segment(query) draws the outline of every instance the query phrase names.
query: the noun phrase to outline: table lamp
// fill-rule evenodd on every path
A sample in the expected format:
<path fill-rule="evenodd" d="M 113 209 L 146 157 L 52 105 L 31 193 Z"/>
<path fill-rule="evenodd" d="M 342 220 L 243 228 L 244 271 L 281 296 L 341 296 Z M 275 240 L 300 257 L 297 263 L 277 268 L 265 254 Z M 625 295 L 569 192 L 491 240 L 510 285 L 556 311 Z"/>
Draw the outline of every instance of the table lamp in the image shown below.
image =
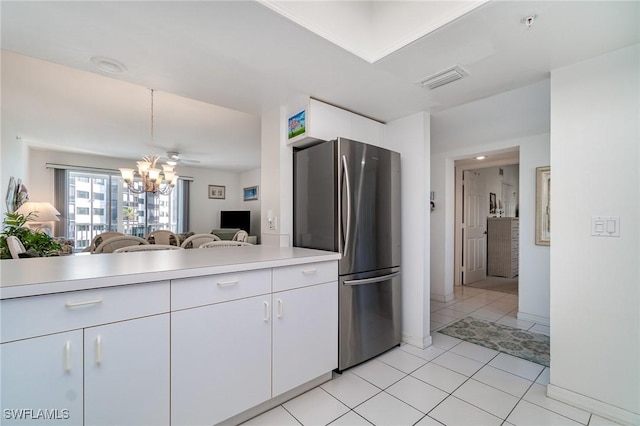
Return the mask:
<path fill-rule="evenodd" d="M 43 225 L 47 222 L 59 221 L 58 215 L 60 215 L 60 213 L 51 203 L 47 202 L 27 201 L 18 208 L 15 213 L 21 214 L 27 217 L 31 214 L 32 220 L 29 220 L 26 224 L 29 228 L 52 235 L 52 228 Z"/>

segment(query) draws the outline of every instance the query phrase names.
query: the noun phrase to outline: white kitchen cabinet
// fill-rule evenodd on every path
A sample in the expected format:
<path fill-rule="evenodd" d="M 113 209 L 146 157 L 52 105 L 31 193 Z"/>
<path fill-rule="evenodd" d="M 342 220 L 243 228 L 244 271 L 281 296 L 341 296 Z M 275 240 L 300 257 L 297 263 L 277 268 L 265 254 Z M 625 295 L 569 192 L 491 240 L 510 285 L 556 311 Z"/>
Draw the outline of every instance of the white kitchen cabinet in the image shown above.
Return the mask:
<path fill-rule="evenodd" d="M 173 312 L 171 322 L 171 421 L 172 426 L 215 424 L 263 402 L 271 397 L 271 316 L 270 294 Z M 212 280 L 213 287 L 216 292 L 216 284 Z"/>
<path fill-rule="evenodd" d="M 82 330 L 68 332 L 0 344 L 0 358 L 2 363 L 1 376 L 2 419 L 0 423 L 4 425 L 23 425 L 32 424 L 83 425 L 83 335 Z"/>
<path fill-rule="evenodd" d="M 170 391 L 169 362 L 169 313 L 89 328 L 84 331 L 84 387 L 85 425 L 165 425 L 169 423 Z"/>
<path fill-rule="evenodd" d="M 171 281 L 172 304 L 171 325 L 171 425 L 215 424 L 242 413 L 287 391 L 337 369 L 338 320 L 337 261 L 301 264 L 270 269 L 197 277 Z"/>
<path fill-rule="evenodd" d="M 326 141 L 335 139 L 339 136 L 378 145 L 382 143 L 384 131 L 384 124 L 351 112 L 314 99 L 309 99 L 307 105 L 293 114 L 305 109 L 305 133 L 288 140 L 287 144 L 291 146 L 302 147 L 318 141 Z"/>
<path fill-rule="evenodd" d="M 1 369 L 2 373 L 2 406 L 3 424 L 11 424 L 12 419 L 7 419 L 7 410 L 24 408 L 32 411 L 29 415 L 39 417 L 32 422 L 22 420 L 21 424 L 30 424 L 49 419 L 41 424 L 83 424 L 88 425 L 169 424 L 169 281 L 160 282 L 2 300 L 0 306 L 2 321 Z"/>
<path fill-rule="evenodd" d="M 337 278 L 337 255 L 305 249 L 255 246 L 222 260 L 212 259 L 208 250 L 176 253 L 180 267 L 157 270 L 154 262 L 143 274 L 137 266 L 129 271 L 120 260 L 128 256 L 111 255 L 9 262 L 4 270 L 0 297 L 0 364 L 2 424 L 147 424 L 213 424 L 230 418 L 238 423 L 280 401 L 273 398 L 277 393 L 306 381 L 296 392 L 301 393 L 328 377 L 337 364 L 337 336 L 327 337 L 332 329 L 337 335 L 337 291 L 326 291 Z M 281 300 L 279 324 L 274 323 L 273 301 Z M 87 265 L 79 260 L 98 258 L 105 260 Z M 137 282 L 146 278 L 154 278 L 155 282 Z M 314 358 L 324 367 L 312 366 Z M 272 364 L 272 357 L 277 355 L 276 368 Z M 294 348 L 291 354 L 283 348 Z M 332 298 L 327 304 L 324 297 Z"/>
<path fill-rule="evenodd" d="M 273 371 L 272 396 L 274 397 L 305 383 L 337 368 L 338 340 L 338 285 L 336 281 L 327 283 L 280 292 L 273 294 Z"/>

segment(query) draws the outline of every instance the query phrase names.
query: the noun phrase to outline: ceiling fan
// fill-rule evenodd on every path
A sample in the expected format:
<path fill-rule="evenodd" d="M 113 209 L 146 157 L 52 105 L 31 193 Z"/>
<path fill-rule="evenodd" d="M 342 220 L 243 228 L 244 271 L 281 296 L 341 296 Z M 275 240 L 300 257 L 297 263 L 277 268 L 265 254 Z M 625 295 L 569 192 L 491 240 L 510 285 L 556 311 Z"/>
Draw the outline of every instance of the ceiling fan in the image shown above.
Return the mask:
<path fill-rule="evenodd" d="M 174 164 L 197 164 L 201 162 L 198 160 L 185 158 L 181 156 L 181 154 L 175 151 L 168 151 L 166 154 L 166 160 L 169 165 L 171 161 L 176 163 Z"/>

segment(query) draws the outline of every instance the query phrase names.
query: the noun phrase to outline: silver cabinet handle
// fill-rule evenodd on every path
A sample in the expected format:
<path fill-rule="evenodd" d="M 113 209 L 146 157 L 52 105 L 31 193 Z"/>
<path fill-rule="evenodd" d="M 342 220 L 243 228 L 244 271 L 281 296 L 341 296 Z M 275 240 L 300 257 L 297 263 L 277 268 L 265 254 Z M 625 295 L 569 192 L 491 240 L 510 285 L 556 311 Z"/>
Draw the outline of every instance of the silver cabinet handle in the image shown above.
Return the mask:
<path fill-rule="evenodd" d="M 71 370 L 71 343 L 70 341 L 66 341 L 65 346 L 64 353 L 65 351 L 65 372 L 70 372 Z"/>
<path fill-rule="evenodd" d="M 317 274 L 317 269 L 313 268 L 315 269 L 310 269 L 302 270 L 302 274 L 305 275 L 312 275 Z"/>
<path fill-rule="evenodd" d="M 282 299 L 277 299 L 278 307 L 278 315 L 277 313 L 278 318 L 282 318 L 283 314 L 283 303 Z"/>
<path fill-rule="evenodd" d="M 66 307 L 71 308 L 82 306 L 97 304 L 102 302 L 102 298 L 100 296 L 100 298 L 93 300 L 86 301 L 80 302 L 67 302 L 65 305 Z"/>
<path fill-rule="evenodd" d="M 342 284 L 350 286 L 358 285 L 375 283 L 385 281 L 396 277 L 400 275 L 400 272 L 396 272 L 382 276 L 364 279 L 354 280 L 345 280 Z"/>
<path fill-rule="evenodd" d="M 102 361 L 102 340 L 100 335 L 99 334 L 96 338 L 96 363 L 97 365 L 101 365 Z"/>
<path fill-rule="evenodd" d="M 222 281 L 218 281 L 217 284 L 220 287 L 229 286 L 234 285 L 239 283 L 239 281 L 238 279 L 234 279 L 232 280 Z"/>
<path fill-rule="evenodd" d="M 270 313 L 269 302 L 265 301 L 264 302 L 264 322 L 268 322 L 270 318 Z"/>

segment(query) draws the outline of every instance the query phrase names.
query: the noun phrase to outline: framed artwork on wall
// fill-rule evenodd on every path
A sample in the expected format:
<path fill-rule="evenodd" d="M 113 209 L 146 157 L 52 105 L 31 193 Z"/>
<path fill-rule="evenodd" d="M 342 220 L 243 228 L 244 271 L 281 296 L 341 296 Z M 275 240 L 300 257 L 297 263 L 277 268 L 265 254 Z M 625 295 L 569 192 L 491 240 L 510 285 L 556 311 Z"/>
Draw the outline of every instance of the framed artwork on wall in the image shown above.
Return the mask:
<path fill-rule="evenodd" d="M 306 110 L 303 110 L 288 118 L 288 140 L 291 140 L 297 137 L 305 134 L 306 130 Z"/>
<path fill-rule="evenodd" d="M 225 199 L 225 186 L 215 185 L 208 185 L 208 198 L 211 199 Z"/>
<path fill-rule="evenodd" d="M 496 194 L 494 193 L 490 193 L 489 196 L 489 213 L 492 214 L 496 214 L 496 206 L 497 208 L 496 199 Z"/>
<path fill-rule="evenodd" d="M 550 245 L 550 187 L 551 183 L 550 172 L 550 166 L 536 168 L 536 195 L 535 244 L 538 245 Z"/>
<path fill-rule="evenodd" d="M 258 199 L 258 186 L 253 186 L 251 187 L 247 187 L 243 189 L 243 201 L 259 200 Z"/>

